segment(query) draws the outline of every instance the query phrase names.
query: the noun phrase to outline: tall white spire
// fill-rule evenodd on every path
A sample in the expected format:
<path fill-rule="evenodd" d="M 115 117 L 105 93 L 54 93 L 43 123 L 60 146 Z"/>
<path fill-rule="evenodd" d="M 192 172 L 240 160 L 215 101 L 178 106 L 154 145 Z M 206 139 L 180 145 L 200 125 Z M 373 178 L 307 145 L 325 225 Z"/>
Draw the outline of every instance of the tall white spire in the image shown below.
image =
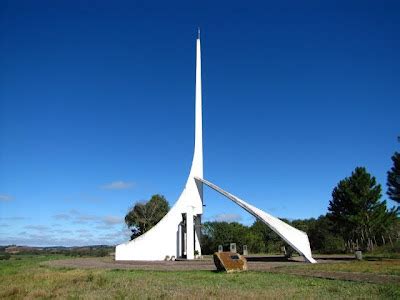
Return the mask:
<path fill-rule="evenodd" d="M 201 216 L 203 212 L 203 182 L 194 180 L 197 178 L 203 178 L 203 154 L 202 131 L 202 94 L 201 71 L 201 61 L 200 32 L 198 32 L 196 43 L 196 76 L 195 99 L 195 141 L 192 165 L 190 171 L 185 187 L 177 201 L 167 214 L 152 228 L 134 240 L 121 244 L 116 247 L 116 260 L 162 260 L 166 257 L 185 257 L 188 259 L 193 259 L 195 250 L 201 255 L 200 237 L 201 235 Z"/>
<path fill-rule="evenodd" d="M 198 34 L 196 42 L 196 77 L 195 100 L 195 146 L 191 173 L 192 176 L 203 177 L 203 152 L 202 129 L 202 91 L 201 68 L 201 52 L 200 33 L 200 29 L 198 29 Z"/>

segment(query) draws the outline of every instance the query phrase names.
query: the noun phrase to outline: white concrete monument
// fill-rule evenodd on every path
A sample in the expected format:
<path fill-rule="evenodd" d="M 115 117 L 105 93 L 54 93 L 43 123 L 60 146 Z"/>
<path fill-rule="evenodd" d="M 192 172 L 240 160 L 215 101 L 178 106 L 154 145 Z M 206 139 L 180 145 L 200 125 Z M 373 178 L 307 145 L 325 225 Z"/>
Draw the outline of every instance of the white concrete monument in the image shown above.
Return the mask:
<path fill-rule="evenodd" d="M 202 133 L 202 98 L 201 75 L 201 58 L 200 35 L 199 33 L 196 43 L 197 52 L 196 59 L 196 81 L 195 104 L 195 141 L 194 152 L 191 169 L 185 187 L 178 200 L 164 218 L 147 232 L 131 241 L 121 244 L 116 247 L 115 260 L 162 260 L 167 256 L 175 256 L 178 258 L 194 259 L 194 253 L 196 249 L 201 257 L 200 236 L 201 232 L 201 216 L 203 212 L 203 184 L 195 180 L 195 176 L 203 179 L 203 156 Z"/>
<path fill-rule="evenodd" d="M 225 191 L 203 178 L 203 156 L 202 133 L 202 98 L 201 75 L 201 59 L 200 30 L 196 42 L 196 80 L 195 103 L 195 139 L 194 152 L 191 169 L 184 189 L 176 203 L 166 215 L 155 226 L 145 233 L 131 241 L 116 246 L 115 260 L 163 260 L 167 257 L 194 259 L 195 250 L 201 256 L 200 236 L 201 232 L 201 218 L 203 211 L 203 184 L 205 184 L 228 198 L 270 227 L 275 232 L 311 263 L 317 262 L 312 257 L 310 246 L 307 234 L 253 206 Z"/>

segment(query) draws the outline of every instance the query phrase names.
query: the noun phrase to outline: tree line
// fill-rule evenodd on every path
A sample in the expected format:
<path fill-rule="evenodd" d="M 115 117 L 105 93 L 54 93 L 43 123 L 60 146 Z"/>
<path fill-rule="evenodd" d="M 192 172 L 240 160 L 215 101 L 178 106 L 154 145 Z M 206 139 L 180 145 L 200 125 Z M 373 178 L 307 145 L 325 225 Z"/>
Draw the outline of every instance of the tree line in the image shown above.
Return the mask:
<path fill-rule="evenodd" d="M 382 189 L 374 177 L 369 174 L 365 168 L 357 167 L 350 176 L 340 181 L 333 190 L 327 213 L 316 218 L 292 220 L 282 219 L 283 221 L 308 234 L 311 248 L 314 252 L 327 253 L 338 253 L 357 250 L 372 251 L 377 247 L 389 244 L 393 251 L 399 250 L 399 237 L 400 232 L 399 207 L 388 209 L 386 201 L 381 201 Z M 236 242 L 239 249 L 246 244 L 250 252 L 255 253 L 266 252 L 271 253 L 280 252 L 283 246 L 290 249 L 288 245 L 263 222 L 256 220 L 250 227 L 237 223 L 215 222 L 207 222 L 203 224 L 203 239 L 202 248 L 204 253 L 213 253 L 219 246 L 232 242 Z M 394 193 L 398 195 L 398 190 Z"/>
<path fill-rule="evenodd" d="M 384 246 L 393 251 L 400 252 L 400 231 L 399 206 L 388 209 L 386 200 L 382 200 L 382 187 L 377 182 L 375 177 L 368 173 L 365 167 L 357 167 L 350 176 L 345 178 L 338 183 L 333 190 L 326 214 L 316 218 L 292 220 L 281 219 L 287 223 L 307 233 L 310 241 L 311 248 L 314 252 L 325 253 L 338 253 L 357 250 L 372 251 L 377 247 Z M 230 242 L 235 242 L 239 251 L 242 251 L 243 245 L 247 245 L 250 253 L 280 253 L 283 246 L 291 251 L 289 246 L 263 222 L 256 220 L 250 227 L 236 222 L 204 222 L 202 229 L 202 250 L 204 254 L 210 254 L 216 251 L 219 245 L 227 246 Z M 138 203 L 130 209 L 125 218 L 125 222 L 132 231 L 132 239 L 144 233 L 157 223 L 169 211 L 169 204 L 163 195 L 153 195 L 149 201 Z M 387 194 L 391 200 L 400 203 L 400 153 L 395 152 L 392 158 L 393 166 L 387 173 Z"/>

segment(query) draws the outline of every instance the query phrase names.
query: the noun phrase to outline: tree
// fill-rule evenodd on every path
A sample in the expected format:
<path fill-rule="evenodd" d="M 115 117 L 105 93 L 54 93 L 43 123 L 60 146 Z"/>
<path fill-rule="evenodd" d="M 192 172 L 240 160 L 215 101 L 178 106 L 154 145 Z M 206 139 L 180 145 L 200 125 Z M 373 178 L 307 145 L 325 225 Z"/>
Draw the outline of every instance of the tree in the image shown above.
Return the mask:
<path fill-rule="evenodd" d="M 207 247 L 210 248 L 204 253 L 208 252 L 212 253 L 218 250 L 218 245 L 228 246 L 231 243 L 236 243 L 238 251 L 243 244 L 243 237 L 245 236 L 247 229 L 245 226 L 239 223 L 235 222 L 227 223 L 229 222 L 207 222 L 203 224 L 203 241 L 208 238 L 208 243 Z"/>
<path fill-rule="evenodd" d="M 252 224 L 250 228 L 251 232 L 252 232 L 260 237 L 263 243 L 263 248 L 264 248 L 262 252 L 266 252 L 271 253 L 280 252 L 282 246 L 286 246 L 286 243 L 273 231 L 264 223 L 260 220 L 256 219 L 254 223 Z"/>
<path fill-rule="evenodd" d="M 161 195 L 157 194 L 152 196 L 150 200 L 146 202 L 140 202 L 135 204 L 130 210 L 125 217 L 125 222 L 132 232 L 131 239 L 133 239 L 141 235 L 152 228 L 155 225 L 167 214 L 170 208 L 168 203 L 165 197 Z"/>
<path fill-rule="evenodd" d="M 391 158 L 393 162 L 393 167 L 387 173 L 387 188 L 388 186 L 387 194 L 391 200 L 396 201 L 394 202 L 400 203 L 400 153 L 396 152 L 395 152 L 393 156 Z M 399 142 L 400 141 L 400 137 L 398 137 Z"/>
<path fill-rule="evenodd" d="M 310 219 L 300 220 L 304 224 L 302 228 L 297 227 L 296 224 L 298 220 L 295 220 L 291 223 L 296 227 L 304 231 L 307 233 L 309 238 L 311 249 L 320 253 L 340 253 L 344 251 L 344 242 L 342 237 L 334 234 L 333 225 L 332 223 L 326 215 L 322 215 L 317 219 L 312 218 Z"/>
<path fill-rule="evenodd" d="M 381 187 L 376 181 L 375 177 L 371 176 L 364 167 L 357 167 L 352 173 L 350 177 L 340 181 L 334 189 L 332 193 L 332 198 L 329 203 L 328 212 L 328 217 L 333 223 L 335 231 L 340 234 L 347 243 L 348 248 L 352 248 L 357 247 L 367 249 L 372 249 L 374 244 L 376 245 L 376 236 L 379 232 L 378 225 L 386 222 L 391 218 L 391 214 L 387 210 L 385 201 L 381 203 Z"/>
<path fill-rule="evenodd" d="M 247 245 L 249 253 L 255 253 L 264 252 L 264 243 L 262 237 L 249 230 L 249 227 L 236 222 L 227 223 L 229 222 L 204 222 L 202 229 L 202 239 L 201 243 L 202 247 L 202 252 L 205 254 L 211 254 L 218 250 L 218 245 L 223 245 L 226 249 L 230 243 L 237 243 L 237 251 L 242 252 L 243 245 Z"/>

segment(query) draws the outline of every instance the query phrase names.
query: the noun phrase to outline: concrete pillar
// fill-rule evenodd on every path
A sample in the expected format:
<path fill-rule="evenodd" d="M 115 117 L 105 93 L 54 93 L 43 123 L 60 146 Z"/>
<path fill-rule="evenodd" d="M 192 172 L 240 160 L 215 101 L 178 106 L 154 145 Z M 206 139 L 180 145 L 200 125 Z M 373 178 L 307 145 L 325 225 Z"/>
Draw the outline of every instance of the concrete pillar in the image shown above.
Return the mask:
<path fill-rule="evenodd" d="M 243 245 L 243 255 L 246 256 L 248 255 L 248 249 L 247 245 Z"/>
<path fill-rule="evenodd" d="M 182 257 L 183 252 L 182 249 L 183 244 L 182 237 L 182 224 L 179 224 L 177 234 L 177 252 L 176 256 L 177 258 Z"/>
<path fill-rule="evenodd" d="M 237 253 L 236 243 L 230 243 L 230 252 Z"/>
<path fill-rule="evenodd" d="M 188 212 L 186 216 L 186 258 L 189 259 L 194 259 L 194 246 L 195 242 L 194 225 L 194 218 L 193 213 Z"/>
<path fill-rule="evenodd" d="M 195 250 L 199 251 L 198 252 L 199 257 L 200 256 L 202 255 L 201 248 L 200 239 L 201 241 L 201 215 L 197 215 L 195 219 Z"/>

